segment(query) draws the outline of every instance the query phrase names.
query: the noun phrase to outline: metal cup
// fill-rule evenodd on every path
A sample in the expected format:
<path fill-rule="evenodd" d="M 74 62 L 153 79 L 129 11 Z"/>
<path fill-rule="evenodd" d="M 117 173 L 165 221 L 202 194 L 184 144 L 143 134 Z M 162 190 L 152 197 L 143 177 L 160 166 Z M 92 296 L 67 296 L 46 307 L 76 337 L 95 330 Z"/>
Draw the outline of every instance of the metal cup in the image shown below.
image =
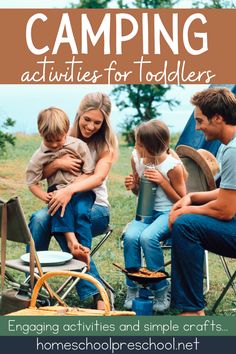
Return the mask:
<path fill-rule="evenodd" d="M 136 220 L 140 221 L 144 221 L 145 218 L 152 217 L 153 213 L 154 203 L 156 193 L 157 185 L 153 182 L 149 181 L 148 179 L 143 176 L 142 176 L 140 180 L 140 186 L 138 200 L 136 212 Z"/>

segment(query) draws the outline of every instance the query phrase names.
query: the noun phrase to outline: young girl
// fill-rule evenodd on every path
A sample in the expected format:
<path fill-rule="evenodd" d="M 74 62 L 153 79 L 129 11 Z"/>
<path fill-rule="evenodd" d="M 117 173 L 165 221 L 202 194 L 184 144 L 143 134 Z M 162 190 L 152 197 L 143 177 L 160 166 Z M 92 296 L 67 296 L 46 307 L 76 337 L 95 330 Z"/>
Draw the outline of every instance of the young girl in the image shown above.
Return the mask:
<path fill-rule="evenodd" d="M 156 271 L 160 269 L 164 269 L 164 259 L 162 250 L 159 242 L 168 235 L 168 217 L 172 205 L 186 194 L 185 178 L 187 174 L 181 162 L 173 151 L 170 152 L 169 147 L 170 136 L 168 128 L 162 121 L 156 120 L 151 120 L 140 125 L 136 131 L 136 144 L 133 152 L 131 161 L 133 173 L 125 178 L 125 182 L 126 188 L 138 195 L 139 185 L 139 180 L 142 174 L 150 181 L 156 183 L 157 187 L 154 203 L 152 219 L 141 221 L 133 220 L 128 226 L 124 234 L 124 255 L 126 268 L 141 268 L 141 249 L 142 249 L 146 263 L 147 268 L 152 271 Z M 162 312 L 170 306 L 170 286 L 166 279 L 152 285 L 152 289 L 154 294 L 154 303 L 153 310 Z M 124 306 L 127 310 L 132 308 L 132 301 L 137 295 L 139 289 L 136 284 L 127 278 L 126 282 L 127 286 L 127 294 Z M 148 165 L 152 165 L 152 169 L 148 169 Z"/>

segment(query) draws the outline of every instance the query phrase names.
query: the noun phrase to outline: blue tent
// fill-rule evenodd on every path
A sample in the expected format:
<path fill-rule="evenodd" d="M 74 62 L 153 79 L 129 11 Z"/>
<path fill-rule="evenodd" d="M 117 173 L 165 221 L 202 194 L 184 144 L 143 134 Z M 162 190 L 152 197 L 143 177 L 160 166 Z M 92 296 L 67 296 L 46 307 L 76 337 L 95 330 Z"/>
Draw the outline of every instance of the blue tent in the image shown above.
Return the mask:
<path fill-rule="evenodd" d="M 201 131 L 196 131 L 195 128 L 195 124 L 194 113 L 192 113 L 187 124 L 186 125 L 182 133 L 176 146 L 181 145 L 187 145 L 197 149 L 203 148 L 209 151 L 216 156 L 219 147 L 221 143 L 218 140 L 214 141 L 206 141 L 204 135 Z M 226 87 L 231 90 L 235 95 L 236 93 L 236 85 L 211 85 L 211 87 Z"/>

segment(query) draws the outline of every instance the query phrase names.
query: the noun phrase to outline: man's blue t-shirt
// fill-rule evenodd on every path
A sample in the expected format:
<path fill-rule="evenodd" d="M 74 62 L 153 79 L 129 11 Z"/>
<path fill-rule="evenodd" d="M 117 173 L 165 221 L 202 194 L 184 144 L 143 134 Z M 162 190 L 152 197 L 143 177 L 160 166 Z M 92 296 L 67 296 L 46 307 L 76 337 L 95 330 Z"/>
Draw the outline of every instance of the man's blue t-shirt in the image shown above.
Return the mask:
<path fill-rule="evenodd" d="M 221 168 L 221 179 L 220 188 L 225 189 L 227 189 L 236 190 L 236 133 L 234 137 L 226 146 L 225 146 L 222 153 Z"/>

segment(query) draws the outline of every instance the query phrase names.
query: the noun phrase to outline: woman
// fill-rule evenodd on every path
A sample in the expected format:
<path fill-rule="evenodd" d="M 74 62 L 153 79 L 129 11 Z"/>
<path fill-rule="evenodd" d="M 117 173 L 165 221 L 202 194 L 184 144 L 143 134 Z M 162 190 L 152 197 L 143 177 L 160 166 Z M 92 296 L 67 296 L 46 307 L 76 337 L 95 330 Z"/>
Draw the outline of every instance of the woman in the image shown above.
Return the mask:
<path fill-rule="evenodd" d="M 99 235 L 107 228 L 109 221 L 109 205 L 106 184 L 106 179 L 110 170 L 112 163 L 115 159 L 117 154 L 117 140 L 110 123 L 111 103 L 109 98 L 106 94 L 100 93 L 92 93 L 86 95 L 81 102 L 72 127 L 70 131 L 70 135 L 79 138 L 87 143 L 91 154 L 95 164 L 95 169 L 94 174 L 90 176 L 85 180 L 81 180 L 55 192 L 48 208 L 41 209 L 32 215 L 30 219 L 29 227 L 35 242 L 36 250 L 47 250 L 50 242 L 50 227 L 51 219 L 49 214 L 54 215 L 59 208 L 61 208 L 61 215 L 63 214 L 66 206 L 70 200 L 74 193 L 83 192 L 93 189 L 96 194 L 96 199 L 93 207 L 91 211 L 92 232 L 93 236 Z M 81 167 L 81 162 L 70 155 L 66 155 L 54 161 L 45 167 L 44 174 L 46 178 L 60 169 L 72 173 L 76 173 Z M 81 300 L 93 295 L 96 304 L 99 298 L 97 289 L 94 285 L 81 279 L 76 287 Z M 90 269 L 90 274 L 99 280 L 101 280 L 93 260 L 91 260 Z M 64 237 L 57 236 L 56 238 L 64 252 L 68 250 Z"/>

